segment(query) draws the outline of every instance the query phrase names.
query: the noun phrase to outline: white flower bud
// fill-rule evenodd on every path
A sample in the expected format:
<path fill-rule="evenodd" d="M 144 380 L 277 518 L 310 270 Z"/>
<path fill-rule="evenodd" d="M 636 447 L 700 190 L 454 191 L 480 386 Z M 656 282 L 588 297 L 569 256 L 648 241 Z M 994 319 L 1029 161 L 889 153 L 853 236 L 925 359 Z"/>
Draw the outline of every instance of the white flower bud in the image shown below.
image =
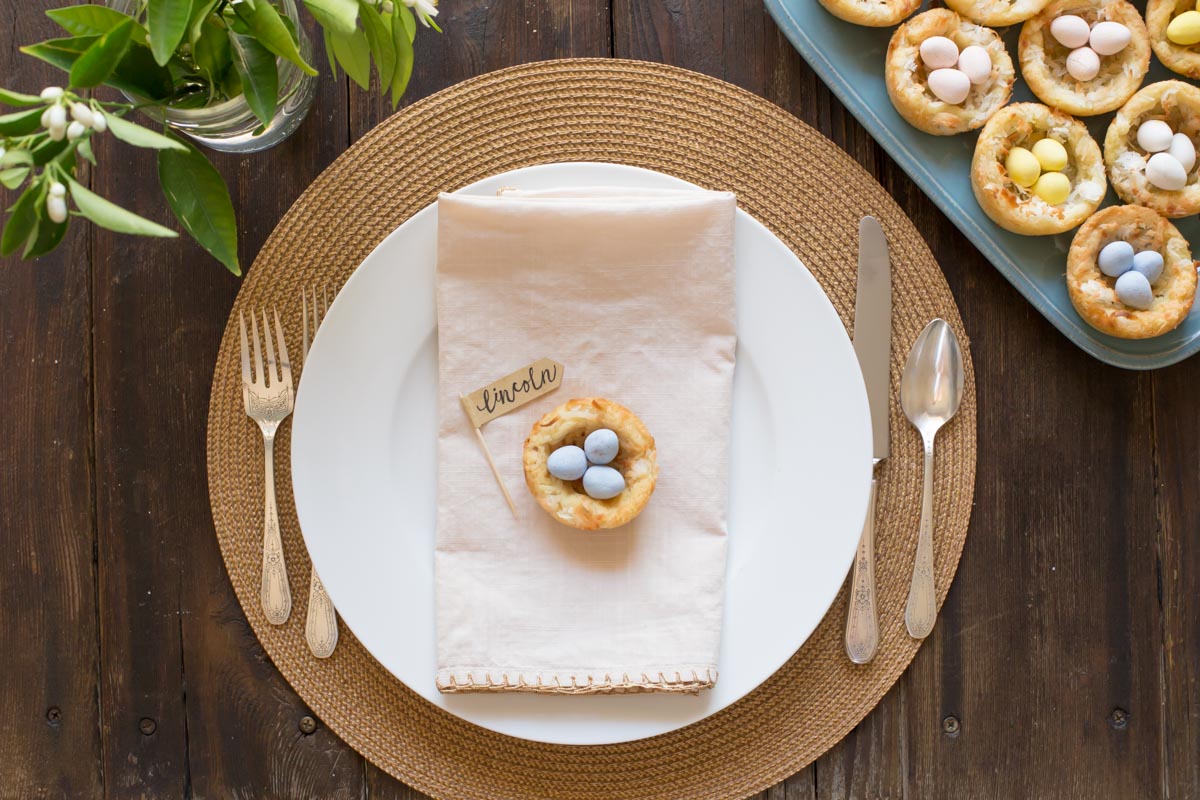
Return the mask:
<path fill-rule="evenodd" d="M 101 111 L 97 110 L 92 111 L 93 116 L 92 127 L 97 133 L 104 133 L 107 128 L 107 124 L 105 116 Z"/>
<path fill-rule="evenodd" d="M 66 221 L 68 217 L 68 208 L 64 197 L 56 196 L 50 196 L 47 200 L 46 207 L 49 218 L 56 223 L 62 223 Z"/>
<path fill-rule="evenodd" d="M 384 0 L 382 7 L 382 11 L 386 14 L 390 14 L 394 12 L 394 3 L 390 0 Z"/>
<path fill-rule="evenodd" d="M 66 136 L 67 127 L 66 124 L 55 126 L 53 125 L 48 128 L 50 139 L 54 141 L 62 141 Z"/>
<path fill-rule="evenodd" d="M 87 132 L 88 128 L 82 123 L 78 121 L 72 121 L 66 129 L 66 135 L 69 140 L 74 140 L 79 138 Z"/>
<path fill-rule="evenodd" d="M 50 115 L 51 107 L 47 107 L 43 112 L 40 119 L 41 127 L 46 128 L 50 128 Z"/>
<path fill-rule="evenodd" d="M 49 193 L 51 197 L 64 197 L 67 191 L 65 185 L 58 181 L 54 181 L 50 186 Z"/>
<path fill-rule="evenodd" d="M 72 118 L 77 121 L 88 127 L 92 127 L 94 120 L 94 116 L 92 110 L 87 106 L 80 102 L 73 102 L 70 107 L 70 113 Z"/>
<path fill-rule="evenodd" d="M 40 98 L 49 101 L 55 101 L 63 97 L 64 91 L 61 87 L 55 86 L 48 86 L 41 91 Z"/>
<path fill-rule="evenodd" d="M 0 159 L 3 159 L 7 151 L 6 150 L 3 146 L 0 146 Z"/>
<path fill-rule="evenodd" d="M 46 115 L 48 122 L 47 127 L 52 129 L 58 127 L 65 127 L 67 123 L 67 114 L 65 109 L 61 105 L 56 105 L 49 108 Z"/>

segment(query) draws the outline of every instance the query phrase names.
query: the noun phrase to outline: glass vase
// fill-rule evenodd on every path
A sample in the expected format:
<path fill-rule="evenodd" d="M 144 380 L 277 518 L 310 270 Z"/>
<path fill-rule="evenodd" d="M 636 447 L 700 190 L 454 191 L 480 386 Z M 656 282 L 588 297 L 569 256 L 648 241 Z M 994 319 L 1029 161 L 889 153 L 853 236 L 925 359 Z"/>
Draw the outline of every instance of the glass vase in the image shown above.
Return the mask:
<path fill-rule="evenodd" d="M 277 60 L 279 76 L 279 100 L 274 116 L 265 127 L 251 110 L 244 97 L 240 96 L 199 108 L 184 109 L 162 106 L 139 109 L 142 113 L 213 150 L 240 153 L 258 152 L 279 144 L 296 130 L 309 111 L 315 96 L 317 77 L 307 75 L 291 62 L 281 58 Z M 278 7 L 292 22 L 296 30 L 301 54 L 306 62 L 312 63 L 313 48 L 305 32 L 294 0 L 280 0 Z M 106 0 L 111 8 L 131 15 L 136 12 L 136 0 Z M 138 101 L 127 95 L 132 102 Z"/>

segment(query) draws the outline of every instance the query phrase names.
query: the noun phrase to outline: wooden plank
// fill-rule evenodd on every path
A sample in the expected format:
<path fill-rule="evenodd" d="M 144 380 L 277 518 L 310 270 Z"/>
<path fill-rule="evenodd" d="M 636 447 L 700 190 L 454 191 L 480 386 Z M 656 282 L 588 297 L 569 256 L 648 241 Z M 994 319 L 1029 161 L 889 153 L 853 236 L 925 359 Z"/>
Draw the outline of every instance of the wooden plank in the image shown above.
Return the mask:
<path fill-rule="evenodd" d="M 110 797 L 238 797 L 355 798 L 363 796 L 361 758 L 318 724 L 310 736 L 300 729 L 309 711 L 266 659 L 233 596 L 212 529 L 205 468 L 205 429 L 212 367 L 229 309 L 240 283 L 190 241 L 131 240 L 98 230 L 93 232 L 97 400 L 96 447 L 100 529 L 104 760 Z M 245 156 L 212 156 L 231 188 L 239 215 L 242 265 L 248 267 L 261 244 L 289 204 L 346 145 L 346 99 L 344 83 L 324 75 L 312 114 L 296 135 L 271 151 Z M 161 198 L 152 154 L 120 146 L 108 136 L 98 148 L 97 191 L 149 217 L 175 225 Z"/>
<path fill-rule="evenodd" d="M 0 735 L 0 795 L 25 798 L 94 797 L 102 794 L 97 673 L 97 632 L 92 481 L 90 294 L 87 225 L 74 223 L 59 250 L 30 264 L 9 257 L 0 262 L 0 537 L 5 555 L 0 560 L 0 706 L 6 713 Z M 47 84 L 64 82 L 62 73 L 18 53 L 15 46 L 0 49 L 0 70 L 4 87 L 35 94 Z M 58 35 L 48 18 L 7 7 L 12 42 L 32 42 Z M 16 194 L 3 192 L 6 209 Z"/>
<path fill-rule="evenodd" d="M 1155 478 L 1160 516 L 1157 547 L 1158 591 L 1162 608 L 1164 700 L 1162 709 L 1164 796 L 1174 798 L 1200 798 L 1200 679 L 1200 574 L 1196 552 L 1200 527 L 1200 494 L 1197 490 L 1200 443 L 1200 424 L 1194 412 L 1196 389 L 1200 384 L 1200 360 L 1195 357 L 1183 363 L 1152 374 L 1156 451 Z M 1131 724 L 1154 725 L 1154 719 L 1148 714 L 1145 719 L 1132 719 Z"/>
<path fill-rule="evenodd" d="M 438 20 L 444 34 L 422 29 L 418 32 L 413 76 L 402 106 L 475 75 L 526 62 L 565 57 L 602 57 L 611 55 L 609 6 L 605 0 L 515 0 L 499 3 L 488 0 L 458 0 L 441 4 Z M 373 76 L 372 91 L 362 91 L 352 85 L 350 100 L 350 128 L 352 141 L 360 137 L 392 113 L 391 104 L 376 91 L 377 76 Z M 424 800 L 424 796 L 367 763 L 365 771 L 369 797 L 396 800 Z"/>

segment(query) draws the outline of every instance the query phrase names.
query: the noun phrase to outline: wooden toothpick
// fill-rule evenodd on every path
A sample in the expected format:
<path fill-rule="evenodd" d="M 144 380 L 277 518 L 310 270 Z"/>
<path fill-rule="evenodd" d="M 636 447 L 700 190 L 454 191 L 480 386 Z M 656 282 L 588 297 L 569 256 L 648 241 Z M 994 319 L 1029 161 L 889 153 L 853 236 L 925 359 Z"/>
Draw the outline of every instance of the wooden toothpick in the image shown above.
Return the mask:
<path fill-rule="evenodd" d="M 477 438 L 488 464 L 503 495 L 514 517 L 518 517 L 515 505 L 494 462 L 493 458 L 482 434 L 480 427 L 472 425 Z M 473 420 L 466 396 L 460 393 L 459 395 L 460 401 L 469 421 Z"/>

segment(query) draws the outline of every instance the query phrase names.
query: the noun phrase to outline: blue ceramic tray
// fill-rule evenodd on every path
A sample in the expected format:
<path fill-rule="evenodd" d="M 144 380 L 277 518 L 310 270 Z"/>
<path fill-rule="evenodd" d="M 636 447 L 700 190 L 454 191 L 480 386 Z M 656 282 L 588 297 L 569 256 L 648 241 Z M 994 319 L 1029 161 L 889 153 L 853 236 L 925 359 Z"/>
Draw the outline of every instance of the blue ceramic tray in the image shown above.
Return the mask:
<path fill-rule="evenodd" d="M 814 0 L 764 0 L 768 10 L 787 38 L 853 115 L 930 198 L 981 252 L 1049 321 L 1079 347 L 1103 362 L 1130 369 L 1154 369 L 1178 362 L 1200 350 L 1200 310 L 1196 310 L 1174 331 L 1150 340 L 1124 340 L 1099 333 L 1080 318 L 1070 302 L 1064 278 L 1071 233 L 1048 237 L 1024 237 L 1010 233 L 992 223 L 977 205 L 969 182 L 969 168 L 977 133 L 946 137 L 929 136 L 909 126 L 895 111 L 887 94 L 883 74 L 885 53 L 893 28 L 877 29 L 855 26 L 833 17 Z M 1173 221 L 1192 244 L 1193 253 L 1200 252 L 1200 223 L 1195 216 Z M 1086 120 L 1099 144 L 1112 115 L 1108 114 Z M 1178 77 L 1153 60 L 1145 83 Z M 1003 35 L 1016 64 L 1018 24 Z M 1013 100 L 1037 100 L 1018 77 Z M 1118 201 L 1110 189 L 1105 205 Z"/>

